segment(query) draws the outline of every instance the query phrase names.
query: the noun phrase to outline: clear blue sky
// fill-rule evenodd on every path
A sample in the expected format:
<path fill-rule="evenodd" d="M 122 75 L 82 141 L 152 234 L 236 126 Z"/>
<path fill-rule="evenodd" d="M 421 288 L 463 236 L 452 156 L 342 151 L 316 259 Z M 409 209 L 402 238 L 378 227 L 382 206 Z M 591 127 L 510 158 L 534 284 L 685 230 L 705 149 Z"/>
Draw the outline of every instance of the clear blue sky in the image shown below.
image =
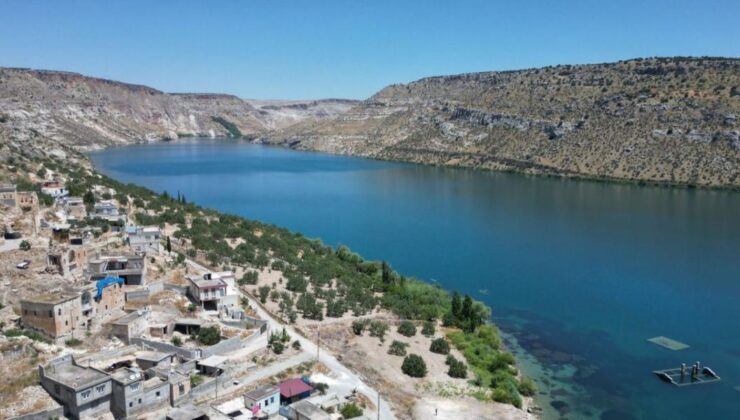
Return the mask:
<path fill-rule="evenodd" d="M 636 57 L 682 55 L 740 56 L 740 1 L 635 0 L 531 1 L 386 1 L 382 0 L 302 1 L 257 0 L 211 1 L 70 1 L 4 0 L 0 5 L 0 65 L 65 70 L 156 87 L 164 91 L 225 92 L 248 98 L 309 98 L 332 97 L 366 98 L 387 84 L 413 81 L 424 76 L 478 71 L 515 69 L 557 64 L 604 62 Z"/>

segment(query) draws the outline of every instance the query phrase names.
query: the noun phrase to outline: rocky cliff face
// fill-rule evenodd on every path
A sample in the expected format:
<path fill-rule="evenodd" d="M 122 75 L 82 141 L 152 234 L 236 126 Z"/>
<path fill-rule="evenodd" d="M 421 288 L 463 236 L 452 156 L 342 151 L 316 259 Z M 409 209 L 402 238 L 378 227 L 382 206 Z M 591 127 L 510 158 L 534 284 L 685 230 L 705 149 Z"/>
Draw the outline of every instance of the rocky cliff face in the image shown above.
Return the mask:
<path fill-rule="evenodd" d="M 269 107 L 262 103 L 247 101 L 232 95 L 214 94 L 169 94 L 147 87 L 88 77 L 74 73 L 24 69 L 0 69 L 0 145 L 21 150 L 25 148 L 48 150 L 64 153 L 64 149 L 87 150 L 115 145 L 194 136 L 259 136 L 272 129 L 279 129 L 309 118 L 315 120 L 330 117 L 351 107 L 356 102 L 335 100 L 315 101 L 295 101 L 288 104 L 272 103 Z"/>
<path fill-rule="evenodd" d="M 391 85 L 347 112 L 319 121 L 305 121 L 271 133 L 267 141 L 299 148 L 395 160 L 490 169 L 703 186 L 740 187 L 740 126 L 736 120 L 740 110 L 740 59 L 669 58 L 634 60 L 610 64 L 563 66 L 519 71 L 479 73 L 427 78 L 405 85 Z"/>

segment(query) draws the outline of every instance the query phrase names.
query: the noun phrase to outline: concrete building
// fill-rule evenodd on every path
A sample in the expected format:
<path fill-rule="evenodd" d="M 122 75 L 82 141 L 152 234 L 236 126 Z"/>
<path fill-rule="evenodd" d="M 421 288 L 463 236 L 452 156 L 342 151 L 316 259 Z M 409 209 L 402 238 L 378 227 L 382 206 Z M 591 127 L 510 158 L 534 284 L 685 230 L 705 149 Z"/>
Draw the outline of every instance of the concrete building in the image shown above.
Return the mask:
<path fill-rule="evenodd" d="M 202 277 L 194 276 L 189 276 L 188 279 L 190 283 L 188 290 L 191 296 L 197 304 L 207 310 L 218 310 L 227 294 L 227 283 L 223 280 L 219 278 L 213 278 L 209 272 Z"/>
<path fill-rule="evenodd" d="M 187 399 L 191 389 L 191 385 L 188 367 L 190 365 L 179 365 L 174 368 L 152 368 L 147 371 L 147 375 L 150 373 L 168 381 L 170 388 L 170 405 L 175 406 L 186 399 Z"/>
<path fill-rule="evenodd" d="M 272 385 L 268 385 L 248 392 L 244 396 L 244 406 L 249 409 L 255 414 L 258 410 L 269 417 L 278 413 L 280 406 L 280 391 L 279 387 Z M 258 409 L 253 408 L 257 406 Z"/>
<path fill-rule="evenodd" d="M 64 200 L 64 208 L 66 213 L 69 220 L 84 220 L 87 216 L 87 212 L 86 207 L 82 198 L 78 197 L 66 197 Z"/>
<path fill-rule="evenodd" d="M 328 413 L 324 411 L 318 406 L 306 400 L 301 400 L 284 407 L 280 408 L 280 414 L 284 417 L 290 420 L 331 420 L 332 418 Z"/>
<path fill-rule="evenodd" d="M 93 212 L 90 216 L 92 218 L 101 218 L 106 220 L 110 222 L 126 222 L 126 216 L 124 213 L 120 213 L 118 207 L 113 200 L 104 200 L 95 203 L 94 207 Z"/>
<path fill-rule="evenodd" d="M 282 382 L 278 385 L 280 390 L 281 398 L 281 402 L 284 404 L 289 404 L 310 397 L 313 387 L 305 382 L 300 378 L 292 378 L 294 379 L 289 379 Z"/>
<path fill-rule="evenodd" d="M 166 416 L 166 420 L 209 420 L 209 417 L 200 409 L 191 404 L 186 404 L 181 407 L 171 410 Z"/>
<path fill-rule="evenodd" d="M 175 358 L 175 354 L 162 352 L 150 351 L 139 355 L 136 358 L 137 365 L 142 369 L 146 370 L 152 368 L 169 369 Z"/>
<path fill-rule="evenodd" d="M 5 206 L 15 208 L 17 204 L 17 196 L 16 185 L 12 184 L 0 184 L 0 204 Z"/>
<path fill-rule="evenodd" d="M 41 386 L 59 403 L 64 406 L 64 412 L 66 416 L 72 419 L 88 418 L 104 414 L 111 409 L 112 383 L 111 378 L 105 372 L 92 368 L 77 365 L 71 354 L 60 358 L 52 360 L 48 366 L 39 366 L 39 374 Z"/>
<path fill-rule="evenodd" d="M 139 253 L 146 253 L 150 252 L 155 253 L 159 253 L 160 249 L 161 233 L 159 227 L 153 226 L 148 227 L 131 227 L 127 229 L 128 241 L 132 251 Z"/>
<path fill-rule="evenodd" d="M 143 310 L 138 311 L 132 312 L 116 320 L 111 323 L 112 330 L 112 334 L 126 343 L 130 342 L 131 338 L 138 337 L 143 334 L 148 326 L 151 311 Z"/>
<path fill-rule="evenodd" d="M 68 192 L 64 184 L 58 181 L 46 181 L 41 184 L 41 192 L 48 195 L 52 196 L 53 198 L 57 198 L 67 196 Z"/>
<path fill-rule="evenodd" d="M 170 400 L 169 392 L 170 388 L 167 381 L 157 376 L 147 379 L 141 370 L 133 368 L 121 368 L 111 373 L 112 385 L 112 391 L 111 410 L 116 418 L 123 418 L 155 410 L 169 404 Z"/>
<path fill-rule="evenodd" d="M 111 276 L 123 278 L 126 285 L 145 285 L 145 269 L 146 261 L 143 255 L 139 254 L 130 254 L 132 255 L 110 256 L 102 256 L 98 255 L 88 261 L 88 270 L 91 280 L 96 280 Z"/>

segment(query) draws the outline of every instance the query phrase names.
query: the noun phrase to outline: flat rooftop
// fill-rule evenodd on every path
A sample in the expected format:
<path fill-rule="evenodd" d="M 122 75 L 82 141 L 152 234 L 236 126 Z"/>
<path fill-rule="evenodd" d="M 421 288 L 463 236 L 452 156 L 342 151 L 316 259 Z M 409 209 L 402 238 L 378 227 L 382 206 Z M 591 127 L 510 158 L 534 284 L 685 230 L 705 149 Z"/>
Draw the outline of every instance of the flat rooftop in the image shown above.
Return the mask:
<path fill-rule="evenodd" d="M 61 292 L 50 292 L 37 295 L 27 299 L 23 299 L 22 302 L 34 303 L 57 304 L 65 302 L 79 297 L 78 293 L 63 291 L 65 292 L 59 291 Z"/>
<path fill-rule="evenodd" d="M 111 373 L 111 377 L 118 382 L 125 384 L 142 379 L 144 376 L 142 372 L 138 370 L 127 368 L 121 368 Z"/>
<path fill-rule="evenodd" d="M 127 325 L 133 322 L 146 315 L 147 311 L 135 311 L 123 316 L 112 322 L 112 324 L 117 325 Z"/>
<path fill-rule="evenodd" d="M 277 393 L 279 393 L 279 387 L 274 385 L 266 385 L 248 392 L 243 395 L 252 400 L 261 400 L 263 397 Z"/>
<path fill-rule="evenodd" d="M 72 388 L 77 389 L 85 387 L 89 385 L 103 381 L 109 377 L 104 373 L 91 368 L 81 367 L 71 363 L 69 364 L 63 364 L 55 366 L 51 366 L 45 370 L 46 375 L 52 379 Z"/>
<path fill-rule="evenodd" d="M 187 278 L 199 288 L 207 288 L 226 287 L 227 283 L 220 278 L 210 279 L 205 279 L 201 277 L 195 277 L 191 276 Z"/>
<path fill-rule="evenodd" d="M 144 352 L 138 355 L 137 355 L 136 359 L 145 361 L 154 362 L 158 362 L 163 360 L 173 355 L 173 353 L 158 352 L 152 351 Z"/>

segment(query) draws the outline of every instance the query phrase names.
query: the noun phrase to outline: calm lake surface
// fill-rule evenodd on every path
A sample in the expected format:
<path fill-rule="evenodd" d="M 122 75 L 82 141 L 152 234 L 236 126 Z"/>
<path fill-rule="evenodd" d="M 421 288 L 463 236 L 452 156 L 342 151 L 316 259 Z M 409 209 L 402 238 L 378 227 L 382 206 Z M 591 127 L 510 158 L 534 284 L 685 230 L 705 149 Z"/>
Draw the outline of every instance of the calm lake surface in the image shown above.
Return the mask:
<path fill-rule="evenodd" d="M 100 170 L 118 180 L 185 195 L 188 201 L 282 226 L 333 245 L 345 244 L 369 259 L 386 259 L 399 271 L 470 294 L 494 307 L 494 319 L 511 337 L 511 346 L 519 353 L 525 371 L 539 376 L 541 394 L 538 399 L 550 417 L 621 419 L 740 419 L 740 360 L 740 193 L 675 189 L 577 181 L 418 166 L 302 152 L 230 141 L 197 139 L 172 143 L 109 149 L 90 155 Z M 722 378 L 722 382 L 680 388 L 660 382 L 650 371 L 698 361 L 713 368 Z M 661 334 L 691 345 L 687 350 L 671 351 L 645 341 Z"/>

